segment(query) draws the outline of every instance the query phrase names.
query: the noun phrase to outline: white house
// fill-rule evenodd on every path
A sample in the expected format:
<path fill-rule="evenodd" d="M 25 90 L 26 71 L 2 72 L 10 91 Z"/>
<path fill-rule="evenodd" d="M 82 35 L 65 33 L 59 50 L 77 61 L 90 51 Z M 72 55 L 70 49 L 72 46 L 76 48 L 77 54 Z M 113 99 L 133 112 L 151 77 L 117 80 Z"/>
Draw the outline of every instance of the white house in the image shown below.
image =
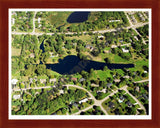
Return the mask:
<path fill-rule="evenodd" d="M 56 82 L 56 78 L 51 79 L 49 80 L 50 84 L 52 81 L 53 83 Z"/>
<path fill-rule="evenodd" d="M 80 104 L 84 102 L 87 102 L 88 100 L 88 98 L 87 98 L 80 100 L 79 103 Z"/>
<path fill-rule="evenodd" d="M 111 20 L 108 22 L 119 22 L 121 20 Z"/>
<path fill-rule="evenodd" d="M 39 16 L 38 21 L 39 24 L 41 20 L 41 19 Z"/>
<path fill-rule="evenodd" d="M 122 50 L 124 53 L 128 53 L 130 51 L 124 48 L 122 48 Z"/>
<path fill-rule="evenodd" d="M 19 81 L 16 79 L 12 79 L 11 82 L 12 85 L 17 85 L 15 84 Z"/>
<path fill-rule="evenodd" d="M 104 36 L 100 35 L 102 36 L 98 36 L 98 38 L 104 38 Z"/>
<path fill-rule="evenodd" d="M 18 99 L 20 98 L 20 95 L 13 95 L 13 99 L 17 100 Z"/>
<path fill-rule="evenodd" d="M 15 23 L 15 19 L 13 17 L 11 21 L 14 26 Z"/>
<path fill-rule="evenodd" d="M 59 92 L 60 94 L 64 94 L 64 90 L 60 90 Z"/>
<path fill-rule="evenodd" d="M 102 89 L 102 90 L 96 92 L 99 93 L 101 92 L 106 93 L 106 89 Z"/>
<path fill-rule="evenodd" d="M 147 73 L 147 71 L 144 71 L 144 73 Z"/>
<path fill-rule="evenodd" d="M 40 79 L 40 83 L 46 83 L 46 79 Z"/>

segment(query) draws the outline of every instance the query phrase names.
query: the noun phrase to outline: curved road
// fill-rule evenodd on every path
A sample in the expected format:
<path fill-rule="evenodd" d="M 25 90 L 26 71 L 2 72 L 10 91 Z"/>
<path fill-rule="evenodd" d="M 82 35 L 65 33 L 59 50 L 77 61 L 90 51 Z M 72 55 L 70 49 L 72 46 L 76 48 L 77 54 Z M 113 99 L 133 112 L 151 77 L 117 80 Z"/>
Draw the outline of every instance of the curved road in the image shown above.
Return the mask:
<path fill-rule="evenodd" d="M 142 102 L 137 101 L 139 100 L 133 96 L 127 89 L 128 86 L 127 85 L 120 88 L 114 91 L 109 95 L 103 99 L 101 100 L 94 99 L 96 98 L 90 93 L 92 92 L 90 92 L 86 89 L 80 86 L 74 85 L 62 85 L 68 87 L 73 87 L 83 90 L 88 93 L 91 98 L 92 99 L 94 100 L 94 104 L 84 109 L 79 111 L 79 112 L 73 114 L 73 115 L 77 115 L 84 111 L 86 111 L 93 107 L 94 105 L 99 106 L 100 106 L 101 109 L 107 116 L 108 114 L 104 108 L 103 109 L 102 104 L 105 100 L 109 99 L 109 97 L 114 95 L 114 94 L 118 92 L 118 90 L 125 90 L 135 101 L 139 104 L 141 109 L 145 110 L 145 114 L 146 112 L 146 111 L 144 107 L 141 103 Z M 51 88 L 54 86 L 47 86 L 43 87 L 36 87 L 30 88 L 32 87 L 21 89 L 12 89 L 12 91 L 25 91 L 31 89 L 40 89 Z M 145 82 L 149 80 L 147 79 L 148 80 L 143 80 L 137 82 Z"/>
<path fill-rule="evenodd" d="M 131 94 L 127 89 L 127 87 L 126 87 L 122 89 L 125 90 L 137 103 L 141 106 L 139 107 L 145 111 L 145 115 L 146 113 L 146 109 L 145 108 L 138 99 Z"/>

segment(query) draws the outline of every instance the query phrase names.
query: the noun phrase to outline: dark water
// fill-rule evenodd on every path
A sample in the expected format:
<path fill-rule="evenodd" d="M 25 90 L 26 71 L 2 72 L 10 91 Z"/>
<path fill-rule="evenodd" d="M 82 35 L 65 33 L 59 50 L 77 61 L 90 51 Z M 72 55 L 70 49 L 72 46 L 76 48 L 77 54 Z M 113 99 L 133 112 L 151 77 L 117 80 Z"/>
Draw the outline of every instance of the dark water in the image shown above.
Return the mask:
<path fill-rule="evenodd" d="M 131 68 L 135 66 L 132 64 L 122 64 L 106 63 L 100 62 L 89 60 L 82 60 L 78 57 L 74 55 L 68 55 L 70 56 L 66 56 L 63 60 L 59 59 L 59 63 L 53 64 L 46 64 L 46 68 L 49 69 L 50 69 L 57 72 L 61 74 L 74 74 L 78 72 L 81 72 L 82 70 L 86 71 L 90 71 L 91 67 L 92 68 L 95 70 L 101 70 L 106 66 L 110 69 L 116 69 Z M 43 41 L 40 46 L 40 49 L 42 49 L 42 53 L 46 52 L 45 51 L 44 46 L 44 41 Z M 40 64 L 43 64 L 41 61 Z"/>
<path fill-rule="evenodd" d="M 70 23 L 80 23 L 85 21 L 88 20 L 88 16 L 90 12 L 74 12 L 68 17 L 67 22 Z"/>
<path fill-rule="evenodd" d="M 45 52 L 44 47 L 44 40 L 43 40 L 40 46 L 40 48 L 42 51 L 43 54 Z"/>
<path fill-rule="evenodd" d="M 95 70 L 100 70 L 104 68 L 104 66 L 106 66 L 110 69 L 116 69 L 131 68 L 135 66 L 132 64 L 109 64 L 101 62 L 98 62 L 90 60 L 82 60 L 78 57 L 74 55 L 68 55 L 70 56 L 66 56 L 63 60 L 59 60 L 59 63 L 55 64 L 46 64 L 47 69 L 50 69 L 57 72 L 61 74 L 74 74 L 78 72 L 81 72 L 82 70 L 86 71 L 90 71 L 91 67 L 92 68 Z"/>

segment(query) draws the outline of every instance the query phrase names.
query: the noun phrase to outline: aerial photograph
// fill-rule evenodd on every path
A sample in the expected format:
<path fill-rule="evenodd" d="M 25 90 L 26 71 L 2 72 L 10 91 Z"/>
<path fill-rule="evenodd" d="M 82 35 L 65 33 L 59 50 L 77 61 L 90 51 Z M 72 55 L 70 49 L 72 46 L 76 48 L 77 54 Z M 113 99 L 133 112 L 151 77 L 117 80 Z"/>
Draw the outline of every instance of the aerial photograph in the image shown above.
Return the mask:
<path fill-rule="evenodd" d="M 49 115 L 53 117 L 58 115 L 75 116 L 93 115 L 92 116 L 100 115 L 104 116 L 131 115 L 137 116 L 142 115 L 149 115 L 150 103 L 150 86 L 149 82 L 150 72 L 149 68 L 150 50 L 150 39 L 149 28 L 150 17 L 148 10 L 114 10 L 116 11 L 106 10 L 101 11 L 93 10 L 83 10 L 76 11 L 72 10 L 36 10 L 32 9 L 22 10 L 11 9 L 10 12 L 10 63 L 10 82 L 9 86 L 10 90 L 10 112 L 12 116 L 21 115 Z"/>

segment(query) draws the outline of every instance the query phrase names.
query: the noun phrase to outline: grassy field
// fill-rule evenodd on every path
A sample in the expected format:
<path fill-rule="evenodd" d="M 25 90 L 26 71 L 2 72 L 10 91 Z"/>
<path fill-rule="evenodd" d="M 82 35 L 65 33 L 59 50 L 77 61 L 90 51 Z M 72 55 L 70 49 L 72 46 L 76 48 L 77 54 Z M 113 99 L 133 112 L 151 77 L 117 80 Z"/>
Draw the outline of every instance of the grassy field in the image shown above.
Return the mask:
<path fill-rule="evenodd" d="M 19 49 L 12 47 L 11 50 L 12 48 L 11 55 L 14 56 L 20 56 L 21 53 L 21 49 Z"/>
<path fill-rule="evenodd" d="M 66 37 L 64 38 L 68 39 L 73 40 L 73 39 L 85 41 L 83 42 L 89 42 L 90 43 L 92 39 L 92 36 L 88 35 L 80 35 L 82 36 L 77 37 L 79 36 Z"/>
<path fill-rule="evenodd" d="M 95 70 L 92 77 L 91 78 L 91 79 L 96 80 L 97 78 L 101 78 L 99 79 L 104 81 L 105 80 L 106 80 L 107 77 L 112 77 L 111 73 L 110 75 L 110 70 L 105 71 L 99 70 Z"/>
<path fill-rule="evenodd" d="M 58 26 L 62 25 L 67 22 L 67 19 L 72 12 L 54 12 L 48 17 L 46 18 L 49 19 L 50 23 L 53 25 L 57 25 Z"/>

